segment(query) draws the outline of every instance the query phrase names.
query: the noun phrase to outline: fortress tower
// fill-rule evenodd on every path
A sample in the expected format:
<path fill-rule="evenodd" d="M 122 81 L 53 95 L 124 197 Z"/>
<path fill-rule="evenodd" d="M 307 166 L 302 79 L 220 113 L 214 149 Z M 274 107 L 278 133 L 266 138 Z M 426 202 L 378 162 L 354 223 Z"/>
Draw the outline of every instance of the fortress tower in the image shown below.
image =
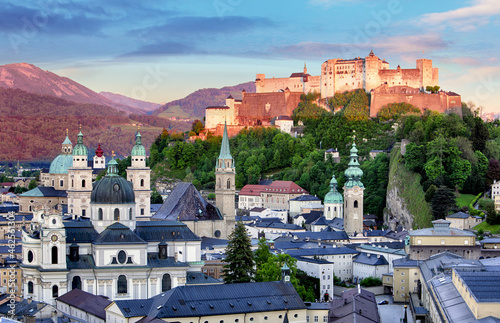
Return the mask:
<path fill-rule="evenodd" d="M 216 186 L 215 190 L 216 198 L 216 205 L 219 209 L 227 223 L 228 232 L 229 234 L 234 226 L 235 218 L 235 174 L 236 176 L 234 160 L 230 152 L 228 132 L 227 131 L 227 125 L 225 124 L 220 154 L 218 158 L 215 171 L 216 181 Z"/>
<path fill-rule="evenodd" d="M 344 172 L 347 180 L 344 186 L 344 231 L 351 237 L 363 232 L 363 203 L 364 185 L 360 180 L 363 174 L 358 161 L 357 148 L 354 142 L 350 152 L 350 160 L 348 169 Z"/>

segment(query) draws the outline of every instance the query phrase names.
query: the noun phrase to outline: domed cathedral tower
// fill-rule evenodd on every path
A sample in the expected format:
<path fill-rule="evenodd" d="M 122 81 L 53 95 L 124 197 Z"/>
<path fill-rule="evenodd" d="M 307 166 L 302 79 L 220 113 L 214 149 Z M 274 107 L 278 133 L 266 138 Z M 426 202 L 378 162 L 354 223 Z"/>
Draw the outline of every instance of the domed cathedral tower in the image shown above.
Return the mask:
<path fill-rule="evenodd" d="M 330 182 L 330 191 L 326 195 L 324 199 L 324 215 L 325 219 L 330 220 L 336 217 L 343 218 L 343 198 L 341 194 L 337 190 L 337 181 L 334 173 Z"/>
<path fill-rule="evenodd" d="M 72 166 L 72 155 L 73 147 L 71 142 L 68 136 L 68 129 L 66 129 L 66 137 L 62 144 L 61 153 L 51 162 L 50 167 L 48 173 L 41 173 L 40 178 L 41 182 L 41 186 L 52 187 L 57 190 L 68 190 L 68 179 L 67 172 L 68 168 Z"/>
<path fill-rule="evenodd" d="M 138 129 L 136 136 L 136 142 L 131 152 L 131 166 L 127 168 L 127 180 L 132 182 L 135 196 L 135 213 L 138 220 L 149 220 L 150 216 L 150 199 L 151 195 L 150 178 L 150 168 L 146 166 L 146 150 L 142 143 L 142 137 Z"/>
<path fill-rule="evenodd" d="M 86 147 L 83 143 L 83 135 L 80 128 L 77 143 L 73 149 L 73 163 L 72 167 L 68 168 L 68 213 L 84 216 L 89 216 L 90 208 L 90 196 L 92 189 L 92 168 L 88 166 L 88 152 Z"/>
<path fill-rule="evenodd" d="M 113 223 L 119 222 L 134 231 L 136 224 L 136 208 L 134 192 L 132 183 L 118 175 L 117 163 L 113 158 L 108 164 L 107 175 L 95 183 L 91 196 L 91 220 L 96 231 L 100 233 Z"/>
<path fill-rule="evenodd" d="M 66 232 L 63 225 L 62 216 L 59 214 L 45 212 L 40 230 L 39 236 L 32 236 L 23 230 L 23 270 L 24 294 L 26 298 L 35 298 L 40 301 L 55 305 L 55 299 L 68 291 L 67 284 L 67 276 L 69 272 L 67 268 L 66 257 Z"/>
<path fill-rule="evenodd" d="M 102 169 L 106 168 L 104 152 L 101 147 L 101 145 L 99 142 L 98 147 L 95 152 L 95 156 L 93 158 L 93 168 L 96 169 Z"/>
<path fill-rule="evenodd" d="M 235 217 L 235 174 L 236 176 L 234 161 L 230 151 L 229 141 L 226 122 L 225 123 L 220 154 L 218 158 L 215 171 L 216 181 L 215 193 L 216 195 L 216 205 L 224 217 L 225 221 L 227 222 L 228 234 L 229 235 L 234 227 Z"/>
<path fill-rule="evenodd" d="M 361 180 L 363 173 L 359 166 L 356 144 L 354 142 L 350 152 L 350 160 L 348 169 L 345 171 L 346 181 L 344 188 L 344 231 L 351 237 L 363 232 L 363 198 L 364 186 Z"/>

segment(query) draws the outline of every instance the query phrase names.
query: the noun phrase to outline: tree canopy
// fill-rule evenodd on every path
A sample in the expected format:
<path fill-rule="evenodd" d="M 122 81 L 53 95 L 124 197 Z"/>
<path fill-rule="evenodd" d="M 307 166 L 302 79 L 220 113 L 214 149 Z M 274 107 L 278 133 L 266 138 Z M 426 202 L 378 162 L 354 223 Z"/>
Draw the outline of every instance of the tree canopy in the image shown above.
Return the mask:
<path fill-rule="evenodd" d="M 246 229 L 243 223 L 238 221 L 235 228 L 229 237 L 228 245 L 226 249 L 226 257 L 224 261 L 226 263 L 223 268 L 224 280 L 225 283 L 238 283 L 254 281 L 255 272 L 254 265 L 255 265 L 253 253 L 251 249 L 251 242 Z"/>

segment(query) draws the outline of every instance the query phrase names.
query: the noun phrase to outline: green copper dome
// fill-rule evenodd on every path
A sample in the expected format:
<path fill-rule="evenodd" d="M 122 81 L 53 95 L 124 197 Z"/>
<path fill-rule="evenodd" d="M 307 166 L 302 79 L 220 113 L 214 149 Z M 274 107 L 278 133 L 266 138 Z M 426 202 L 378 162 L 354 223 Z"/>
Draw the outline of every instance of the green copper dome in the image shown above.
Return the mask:
<path fill-rule="evenodd" d="M 81 131 L 80 131 L 78 135 L 78 138 L 77 143 L 73 149 L 73 155 L 76 156 L 87 156 L 88 154 L 87 148 L 86 147 L 83 143 L 83 135 Z"/>
<path fill-rule="evenodd" d="M 343 204 L 343 196 L 337 190 L 337 182 L 335 178 L 335 177 L 334 173 L 332 176 L 332 180 L 330 182 L 330 189 L 329 193 L 327 193 L 324 199 L 324 203 L 337 204 L 337 203 L 342 204 Z"/>
<path fill-rule="evenodd" d="M 142 144 L 142 137 L 140 133 L 138 132 L 137 131 L 136 138 L 136 143 L 132 149 L 131 154 L 131 156 L 146 156 L 146 152 L 145 148 Z"/>
<path fill-rule="evenodd" d="M 117 162 L 113 159 L 108 164 L 107 175 L 95 183 L 91 195 L 91 203 L 106 204 L 116 204 L 135 203 L 135 198 L 132 183 L 126 180 L 118 174 Z"/>
<path fill-rule="evenodd" d="M 60 155 L 59 155 L 54 159 L 50 165 L 49 172 L 51 174 L 67 174 L 68 172 L 68 168 L 73 166 L 73 160 L 72 155 L 66 154 L 62 154 Z"/>
<path fill-rule="evenodd" d="M 353 146 L 350 151 L 350 161 L 348 165 L 348 169 L 344 172 L 347 180 L 344 187 L 351 188 L 355 186 L 359 186 L 361 188 L 365 188 L 361 181 L 361 177 L 363 176 L 363 171 L 359 168 L 360 165 L 358 161 L 357 149 L 355 143 L 353 143 Z"/>

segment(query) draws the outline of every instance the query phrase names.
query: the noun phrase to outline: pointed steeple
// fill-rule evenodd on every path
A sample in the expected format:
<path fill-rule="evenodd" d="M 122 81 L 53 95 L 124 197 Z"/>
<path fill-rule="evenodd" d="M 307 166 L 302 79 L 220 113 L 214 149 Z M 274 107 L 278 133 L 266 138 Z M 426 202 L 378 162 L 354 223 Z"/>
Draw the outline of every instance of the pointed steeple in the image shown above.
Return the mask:
<path fill-rule="evenodd" d="M 66 129 L 66 137 L 62 144 L 62 150 L 61 148 L 62 153 L 68 155 L 72 153 L 73 148 L 72 143 L 69 138 L 68 133 L 68 129 Z"/>
<path fill-rule="evenodd" d="M 360 165 L 358 159 L 357 148 L 354 142 L 350 152 L 350 161 L 348 165 L 349 166 L 345 173 L 347 180 L 345 184 L 345 187 L 351 188 L 355 186 L 359 186 L 361 188 L 365 188 L 361 181 L 361 178 L 364 172 L 360 169 Z"/>
<path fill-rule="evenodd" d="M 307 71 L 306 62 L 304 62 L 304 66 L 303 71 L 304 74 L 307 74 Z"/>
<path fill-rule="evenodd" d="M 115 154 L 114 155 L 114 151 L 112 151 L 112 159 L 108 162 L 107 175 L 108 176 L 118 176 L 118 164 L 114 158 Z"/>
<path fill-rule="evenodd" d="M 233 159 L 231 154 L 230 151 L 229 141 L 228 137 L 227 126 L 226 122 L 225 122 L 223 135 L 221 149 L 218 159 Z"/>

